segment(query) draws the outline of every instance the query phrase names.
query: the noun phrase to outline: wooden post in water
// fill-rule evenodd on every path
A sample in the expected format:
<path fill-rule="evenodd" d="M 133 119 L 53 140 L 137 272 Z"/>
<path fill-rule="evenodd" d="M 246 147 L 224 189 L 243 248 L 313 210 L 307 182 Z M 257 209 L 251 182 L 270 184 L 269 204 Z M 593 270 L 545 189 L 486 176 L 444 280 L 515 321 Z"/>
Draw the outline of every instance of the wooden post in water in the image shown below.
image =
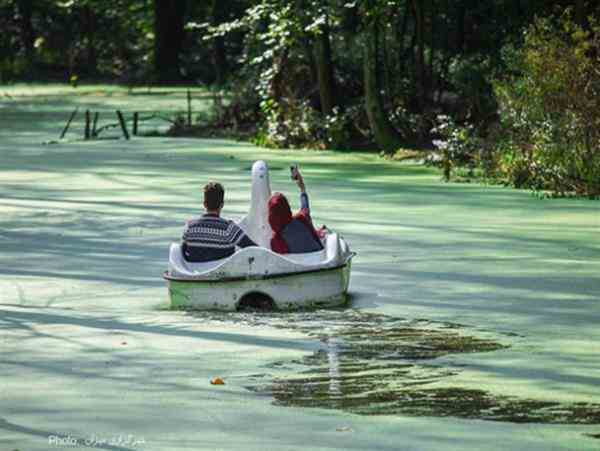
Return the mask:
<path fill-rule="evenodd" d="M 92 130 L 91 134 L 93 138 L 97 137 L 97 125 L 99 117 L 99 112 L 95 112 L 94 114 L 92 126 Z"/>
<path fill-rule="evenodd" d="M 138 132 L 138 128 L 139 114 L 138 112 L 134 112 L 133 117 L 133 125 L 132 134 L 135 136 L 137 136 Z"/>
<path fill-rule="evenodd" d="M 90 138 L 91 124 L 91 117 L 90 110 L 86 110 L 85 113 L 85 123 L 84 138 L 85 140 L 89 140 Z"/>
<path fill-rule="evenodd" d="M 78 107 L 76 107 L 74 111 L 71 114 L 61 134 L 59 139 L 63 139 L 68 130 L 71 123 L 78 111 Z"/>
<path fill-rule="evenodd" d="M 192 123 L 192 118 L 191 99 L 191 92 L 189 88 L 187 91 L 187 103 L 188 107 L 187 114 L 187 123 L 188 127 L 191 127 Z"/>
<path fill-rule="evenodd" d="M 123 134 L 126 140 L 129 140 L 130 138 L 122 112 L 119 110 L 116 111 L 119 121 L 119 123 L 121 127 Z"/>

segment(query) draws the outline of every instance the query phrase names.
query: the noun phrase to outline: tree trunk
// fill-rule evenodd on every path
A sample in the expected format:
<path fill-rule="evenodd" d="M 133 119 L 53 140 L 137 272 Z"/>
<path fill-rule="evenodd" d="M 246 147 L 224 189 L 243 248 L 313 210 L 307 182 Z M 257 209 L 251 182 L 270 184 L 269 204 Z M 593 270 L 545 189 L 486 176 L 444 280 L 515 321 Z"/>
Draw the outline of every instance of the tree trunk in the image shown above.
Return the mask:
<path fill-rule="evenodd" d="M 155 36 L 154 55 L 154 61 L 156 80 L 160 83 L 176 83 L 181 81 L 180 63 L 179 59 L 182 48 L 184 36 L 184 18 L 186 10 L 186 0 L 154 0 L 154 32 Z"/>
<path fill-rule="evenodd" d="M 213 43 L 213 61 L 215 72 L 215 83 L 220 86 L 224 84 L 228 73 L 228 65 L 225 44 L 225 37 L 219 36 L 214 38 Z M 213 26 L 217 26 L 227 20 L 227 15 L 229 4 L 229 0 L 213 0 L 212 4 L 211 19 Z"/>
<path fill-rule="evenodd" d="M 321 110 L 324 115 L 330 115 L 335 105 L 335 87 L 334 83 L 332 55 L 330 42 L 329 25 L 326 23 L 321 27 L 320 32 L 316 38 L 316 56 L 315 60 L 317 68 L 317 76 L 318 80 Z"/>
<path fill-rule="evenodd" d="M 364 48 L 364 55 L 363 62 L 365 94 L 365 106 L 370 126 L 374 134 L 377 144 L 386 152 L 393 152 L 399 148 L 401 144 L 401 138 L 399 134 L 390 122 L 383 106 L 383 102 L 381 96 L 381 86 L 378 56 L 379 26 L 377 20 L 373 20 L 367 27 L 366 34 L 366 44 Z"/>
<path fill-rule="evenodd" d="M 395 29 L 396 52 L 392 62 L 393 68 L 397 73 L 392 82 L 392 87 L 396 89 L 397 85 L 396 80 L 402 79 L 410 75 L 410 71 L 412 67 L 412 60 L 413 50 L 415 39 L 414 32 L 410 41 L 407 45 L 407 38 L 409 20 L 411 16 L 411 8 L 409 2 L 405 2 L 404 10 L 402 14 L 402 18 L 400 22 L 401 26 L 399 28 L 397 22 Z"/>
<path fill-rule="evenodd" d="M 318 86 L 318 72 L 314 49 L 312 43 L 306 36 L 300 37 L 300 42 L 305 56 L 308 61 L 308 68 L 310 75 L 310 82 L 311 86 Z"/>
<path fill-rule="evenodd" d="M 408 29 L 408 21 L 410 14 L 410 4 L 406 2 L 401 22 L 401 28 L 395 27 L 396 55 L 394 62 L 396 69 L 405 73 L 408 66 L 407 56 L 411 53 L 411 49 L 406 47 L 406 36 Z"/>
<path fill-rule="evenodd" d="M 387 27 L 384 27 L 381 34 L 382 34 L 381 40 L 383 64 L 383 90 L 385 96 L 391 96 L 393 91 L 392 92 L 393 78 L 393 74 L 392 70 L 390 66 L 390 59 L 388 45 L 387 31 Z"/>
<path fill-rule="evenodd" d="M 85 5 L 83 11 L 83 18 L 86 40 L 86 72 L 94 76 L 97 72 L 97 64 L 98 60 L 95 40 L 96 26 L 96 19 L 94 11 L 89 5 Z"/>
<path fill-rule="evenodd" d="M 403 13 L 401 23 L 401 28 L 396 27 L 396 37 L 398 48 L 398 54 L 403 56 L 405 45 L 405 36 L 407 31 L 409 12 L 409 6 L 407 5 Z"/>
<path fill-rule="evenodd" d="M 426 81 L 426 74 L 424 50 L 425 45 L 424 30 L 424 15 L 423 6 L 420 0 L 413 0 L 412 2 L 415 18 L 415 32 L 417 49 L 416 50 L 415 65 L 416 75 L 417 95 L 420 111 L 425 111 Z"/>
<path fill-rule="evenodd" d="M 308 63 L 308 69 L 310 76 L 310 85 L 319 88 L 319 72 L 317 62 L 318 50 L 316 44 L 307 33 L 301 33 L 298 37 L 298 39 Z M 306 0 L 295 0 L 295 13 L 297 17 L 301 18 L 302 27 L 306 27 L 308 24 L 303 16 L 305 16 L 306 12 L 309 8 Z M 311 87 L 310 102 L 316 108 L 317 104 L 321 105 L 320 91 L 318 102 Z"/>
<path fill-rule="evenodd" d="M 20 23 L 21 39 L 24 50 L 27 63 L 27 70 L 29 76 L 33 74 L 35 63 L 35 50 L 34 46 L 35 40 L 35 35 L 32 20 L 34 4 L 33 6 L 33 0 L 19 0 L 17 3 L 18 11 L 20 19 Z"/>
<path fill-rule="evenodd" d="M 442 39 L 440 43 L 441 48 L 439 53 L 440 57 L 440 67 L 437 79 L 437 98 L 433 99 L 435 103 L 439 103 L 444 90 L 443 81 L 448 79 L 449 66 L 451 60 L 450 55 L 452 51 L 451 44 L 448 39 Z M 445 17 L 450 17 L 451 11 L 450 0 L 444 0 L 442 6 L 443 10 L 442 10 Z M 441 35 L 443 36 L 450 36 L 450 29 L 448 21 L 441 20 L 441 28 L 442 26 Z"/>
<path fill-rule="evenodd" d="M 433 93 L 436 88 L 435 57 L 436 51 L 436 14 L 435 3 L 433 0 L 430 5 L 430 27 L 429 31 L 430 35 L 430 43 L 429 60 L 425 91 L 428 100 L 433 98 Z"/>
<path fill-rule="evenodd" d="M 465 39 L 465 19 L 466 9 L 464 4 L 464 0 L 459 0 L 457 5 L 456 12 L 456 21 L 457 25 L 455 47 L 455 52 L 458 54 L 462 53 L 463 51 Z M 520 6 L 520 2 L 521 1 L 517 0 L 516 4 Z"/>

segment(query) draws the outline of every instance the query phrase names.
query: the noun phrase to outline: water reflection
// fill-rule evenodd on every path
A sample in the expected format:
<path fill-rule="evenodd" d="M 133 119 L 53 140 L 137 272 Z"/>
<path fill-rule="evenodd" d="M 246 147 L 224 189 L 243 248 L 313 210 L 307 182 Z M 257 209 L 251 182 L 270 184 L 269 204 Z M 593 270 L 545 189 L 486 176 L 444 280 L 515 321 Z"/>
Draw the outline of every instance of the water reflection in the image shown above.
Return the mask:
<path fill-rule="evenodd" d="M 458 369 L 449 367 L 437 357 L 455 353 L 492 352 L 507 348 L 507 342 L 516 338 L 498 334 L 496 339 L 482 338 L 473 330 L 458 324 L 396 318 L 353 310 L 255 314 L 227 314 L 227 321 L 242 322 L 251 325 L 284 328 L 302 332 L 320 341 L 321 346 L 317 351 L 298 360 L 273 362 L 267 366 L 268 372 L 250 378 L 245 388 L 258 393 L 272 396 L 275 405 L 337 409 L 357 414 L 380 415 L 449 416 L 497 421 L 569 424 L 600 424 L 600 405 L 581 403 L 567 403 L 502 396 L 474 388 L 448 386 Z"/>
<path fill-rule="evenodd" d="M 342 393 L 338 349 L 335 337 L 327 337 L 325 341 L 327 348 L 327 357 L 329 368 L 329 393 L 331 397 L 339 397 Z"/>

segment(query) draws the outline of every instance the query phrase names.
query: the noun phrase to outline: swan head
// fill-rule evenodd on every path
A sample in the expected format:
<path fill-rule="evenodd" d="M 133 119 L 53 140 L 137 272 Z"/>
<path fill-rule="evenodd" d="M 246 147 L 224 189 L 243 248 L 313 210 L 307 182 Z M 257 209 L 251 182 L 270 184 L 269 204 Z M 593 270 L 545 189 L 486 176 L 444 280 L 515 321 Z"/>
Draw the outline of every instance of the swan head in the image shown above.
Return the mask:
<path fill-rule="evenodd" d="M 271 194 L 271 192 L 268 166 L 265 161 L 259 160 L 254 163 L 252 167 L 252 206 L 255 206 L 265 204 L 264 208 L 266 208 L 266 204 Z"/>
<path fill-rule="evenodd" d="M 254 163 L 252 167 L 252 176 L 253 182 L 258 180 L 265 179 L 268 177 L 268 167 L 266 162 L 261 160 L 259 160 Z"/>

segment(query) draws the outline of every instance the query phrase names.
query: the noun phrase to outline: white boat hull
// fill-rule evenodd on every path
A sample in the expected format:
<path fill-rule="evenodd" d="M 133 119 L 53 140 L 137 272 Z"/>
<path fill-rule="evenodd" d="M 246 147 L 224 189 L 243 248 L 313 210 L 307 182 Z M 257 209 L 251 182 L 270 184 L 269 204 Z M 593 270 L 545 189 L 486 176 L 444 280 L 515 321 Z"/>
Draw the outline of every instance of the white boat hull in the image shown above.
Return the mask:
<path fill-rule="evenodd" d="M 283 310 L 343 305 L 346 301 L 346 297 L 349 281 L 351 263 L 349 259 L 343 266 L 299 273 L 273 275 L 268 277 L 249 279 L 235 279 L 214 281 L 206 280 L 195 280 L 174 278 L 165 273 L 171 306 L 175 308 L 188 309 L 208 309 L 234 311 L 244 307 L 245 301 L 255 297 L 266 297 L 271 300 L 274 308 Z"/>

